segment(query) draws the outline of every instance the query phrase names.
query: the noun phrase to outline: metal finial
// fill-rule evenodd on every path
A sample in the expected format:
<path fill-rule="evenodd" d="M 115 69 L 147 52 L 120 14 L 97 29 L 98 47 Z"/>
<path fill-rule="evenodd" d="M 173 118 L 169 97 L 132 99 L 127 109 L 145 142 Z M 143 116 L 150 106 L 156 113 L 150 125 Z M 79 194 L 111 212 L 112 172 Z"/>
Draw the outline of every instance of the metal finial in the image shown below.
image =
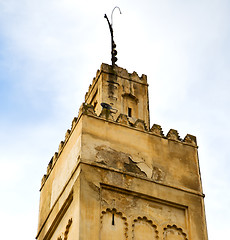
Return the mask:
<path fill-rule="evenodd" d="M 106 14 L 104 16 L 106 19 L 108 23 L 111 35 L 111 51 L 112 59 L 111 57 L 112 62 L 112 66 L 114 66 L 116 61 L 117 61 L 117 56 L 116 58 L 117 52 L 115 48 L 116 48 L 116 45 L 113 38 L 113 13 L 116 8 L 119 10 L 119 11 L 121 15 L 121 11 L 120 8 L 116 6 L 112 11 L 111 16 L 111 24 Z"/>

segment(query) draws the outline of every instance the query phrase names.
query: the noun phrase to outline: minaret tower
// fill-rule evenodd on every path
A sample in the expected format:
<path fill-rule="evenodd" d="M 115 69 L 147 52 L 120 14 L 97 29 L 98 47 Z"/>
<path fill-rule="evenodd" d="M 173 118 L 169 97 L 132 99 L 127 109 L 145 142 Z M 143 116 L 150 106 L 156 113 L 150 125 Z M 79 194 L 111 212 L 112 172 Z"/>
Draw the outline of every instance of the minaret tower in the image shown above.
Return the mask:
<path fill-rule="evenodd" d="M 172 129 L 164 136 L 160 126 L 156 124 L 150 127 L 149 114 L 148 87 L 146 74 L 139 77 L 135 71 L 131 74 L 126 70 L 115 65 L 102 64 L 96 75 L 85 96 L 85 101 L 80 108 L 78 116 L 73 119 L 71 129 L 66 132 L 64 141 L 60 143 L 58 151 L 54 155 L 48 165 L 47 172 L 42 179 L 40 198 L 39 220 L 37 238 L 39 240 L 157 240 L 208 240 L 204 208 L 204 196 L 202 189 L 198 158 L 196 137 L 188 134 L 181 140 L 177 131 Z"/>

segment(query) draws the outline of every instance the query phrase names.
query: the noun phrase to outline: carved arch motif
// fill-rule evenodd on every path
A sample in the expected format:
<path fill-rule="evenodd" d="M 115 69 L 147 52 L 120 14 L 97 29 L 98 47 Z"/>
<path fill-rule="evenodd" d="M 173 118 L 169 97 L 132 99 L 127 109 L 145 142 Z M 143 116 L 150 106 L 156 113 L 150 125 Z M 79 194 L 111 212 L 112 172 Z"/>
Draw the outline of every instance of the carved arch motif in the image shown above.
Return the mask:
<path fill-rule="evenodd" d="M 141 239 L 150 240 L 155 240 L 159 239 L 159 233 L 157 229 L 157 225 L 152 222 L 152 220 L 147 219 L 147 217 L 143 216 L 145 217 L 139 217 L 136 219 L 134 219 L 132 226 L 132 240 L 143 240 Z"/>
<path fill-rule="evenodd" d="M 163 240 L 188 240 L 187 234 L 183 231 L 184 230 L 176 225 L 167 225 L 167 226 L 163 228 Z"/>
<path fill-rule="evenodd" d="M 113 240 L 117 239 L 122 240 L 124 239 L 125 240 L 128 238 L 128 228 L 127 219 L 122 213 L 117 211 L 115 208 L 111 209 L 107 208 L 106 211 L 102 211 L 101 216 L 101 223 L 100 236 L 100 240 L 109 240 L 107 239 Z"/>

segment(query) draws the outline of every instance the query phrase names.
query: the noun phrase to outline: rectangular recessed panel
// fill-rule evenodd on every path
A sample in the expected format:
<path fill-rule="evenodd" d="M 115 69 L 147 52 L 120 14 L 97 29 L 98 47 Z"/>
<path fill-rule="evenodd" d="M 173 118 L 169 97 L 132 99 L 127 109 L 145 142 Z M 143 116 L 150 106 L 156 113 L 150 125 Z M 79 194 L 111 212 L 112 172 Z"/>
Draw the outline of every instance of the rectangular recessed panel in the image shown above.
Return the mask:
<path fill-rule="evenodd" d="M 145 239 L 171 239 L 172 236 L 176 237 L 175 239 L 181 240 L 188 239 L 188 232 L 187 209 L 186 207 L 149 196 L 134 192 L 114 187 L 102 186 L 101 191 L 101 240 L 105 239 L 109 234 L 113 233 L 114 239 L 119 236 L 119 240 L 125 238 L 127 234 L 132 234 L 133 239 L 139 239 L 141 235 Z"/>

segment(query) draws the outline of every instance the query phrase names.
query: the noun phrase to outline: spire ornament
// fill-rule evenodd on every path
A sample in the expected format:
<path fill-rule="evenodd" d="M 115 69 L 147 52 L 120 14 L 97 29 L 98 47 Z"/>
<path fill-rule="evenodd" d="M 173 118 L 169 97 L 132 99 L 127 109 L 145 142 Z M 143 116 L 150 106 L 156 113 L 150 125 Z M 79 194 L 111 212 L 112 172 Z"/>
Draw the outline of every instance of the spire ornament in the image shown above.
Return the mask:
<path fill-rule="evenodd" d="M 116 45 L 114 41 L 113 32 L 113 13 L 116 8 L 119 10 L 119 11 L 121 15 L 121 11 L 120 8 L 116 6 L 112 11 L 111 16 L 111 24 L 106 14 L 104 15 L 104 19 L 105 17 L 108 23 L 111 35 L 111 52 L 112 58 L 111 56 L 112 66 L 114 66 L 116 61 L 118 60 L 116 56 L 117 54 Z"/>

